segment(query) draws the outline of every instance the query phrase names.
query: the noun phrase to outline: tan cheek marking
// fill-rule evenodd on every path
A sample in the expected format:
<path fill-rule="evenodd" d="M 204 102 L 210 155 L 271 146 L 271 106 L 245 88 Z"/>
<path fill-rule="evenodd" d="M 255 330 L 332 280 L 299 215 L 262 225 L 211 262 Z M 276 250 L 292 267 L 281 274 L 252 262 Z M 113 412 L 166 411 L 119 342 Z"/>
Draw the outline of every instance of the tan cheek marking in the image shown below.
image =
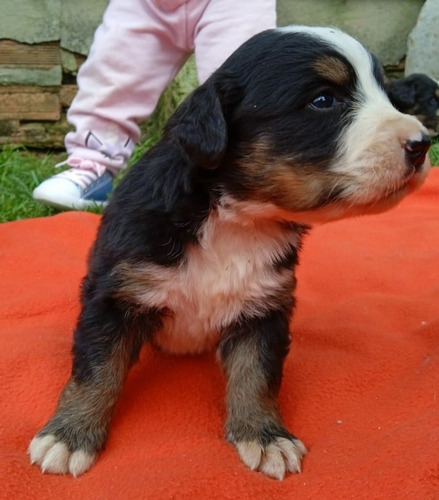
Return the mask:
<path fill-rule="evenodd" d="M 327 56 L 319 59 L 314 63 L 314 68 L 319 75 L 326 79 L 328 79 L 340 86 L 345 85 L 349 82 L 350 78 L 349 70 L 343 62 L 338 59 L 334 57 Z"/>
<path fill-rule="evenodd" d="M 275 204 L 284 209 L 291 211 L 304 211 L 317 207 L 326 193 L 331 191 L 331 185 L 341 181 L 334 176 L 311 166 L 294 166 L 294 160 L 282 159 L 273 159 L 273 154 L 269 153 L 269 147 L 266 141 L 261 141 L 253 146 L 252 151 L 239 165 L 243 172 L 246 182 L 246 188 L 250 190 L 252 195 L 256 200 Z"/>
<path fill-rule="evenodd" d="M 439 97 L 439 87 L 437 90 L 436 88 L 435 95 L 438 99 Z"/>
<path fill-rule="evenodd" d="M 324 177 L 321 173 L 311 169 L 302 172 L 295 170 L 294 166 L 280 162 L 272 166 L 272 170 L 261 192 L 268 200 L 273 200 L 282 207 L 292 210 L 304 210 L 312 208 L 318 203 L 323 191 Z"/>

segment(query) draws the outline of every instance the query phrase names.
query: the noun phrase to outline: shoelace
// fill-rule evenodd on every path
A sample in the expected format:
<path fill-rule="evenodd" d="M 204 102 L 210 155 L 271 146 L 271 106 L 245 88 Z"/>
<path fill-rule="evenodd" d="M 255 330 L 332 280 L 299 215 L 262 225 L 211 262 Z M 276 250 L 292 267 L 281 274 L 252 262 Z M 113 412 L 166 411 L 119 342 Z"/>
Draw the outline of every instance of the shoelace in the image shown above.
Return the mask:
<path fill-rule="evenodd" d="M 79 185 L 84 190 L 106 172 L 106 167 L 94 161 L 72 156 L 65 161 L 56 165 L 56 168 L 67 165 L 73 168 L 57 174 L 57 177 L 67 179 Z"/>

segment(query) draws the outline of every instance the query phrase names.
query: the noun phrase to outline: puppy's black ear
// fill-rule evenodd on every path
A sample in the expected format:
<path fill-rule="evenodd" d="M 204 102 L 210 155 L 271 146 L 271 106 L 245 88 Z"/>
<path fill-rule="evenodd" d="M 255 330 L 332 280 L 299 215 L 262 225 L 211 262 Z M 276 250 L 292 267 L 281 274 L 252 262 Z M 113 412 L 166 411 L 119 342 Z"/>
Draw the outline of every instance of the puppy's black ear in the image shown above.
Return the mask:
<path fill-rule="evenodd" d="M 389 99 L 394 106 L 399 110 L 403 112 L 408 110 L 414 106 L 416 98 L 416 88 L 414 84 L 406 79 L 397 80 L 391 81 L 387 84 L 387 92 Z"/>
<path fill-rule="evenodd" d="M 164 133 L 171 135 L 173 141 L 180 145 L 192 164 L 215 170 L 220 164 L 228 146 L 228 130 L 227 119 L 230 108 L 238 95 L 237 89 L 229 82 L 225 85 L 210 77 L 208 81 L 196 89 L 180 106 L 168 122 Z"/>

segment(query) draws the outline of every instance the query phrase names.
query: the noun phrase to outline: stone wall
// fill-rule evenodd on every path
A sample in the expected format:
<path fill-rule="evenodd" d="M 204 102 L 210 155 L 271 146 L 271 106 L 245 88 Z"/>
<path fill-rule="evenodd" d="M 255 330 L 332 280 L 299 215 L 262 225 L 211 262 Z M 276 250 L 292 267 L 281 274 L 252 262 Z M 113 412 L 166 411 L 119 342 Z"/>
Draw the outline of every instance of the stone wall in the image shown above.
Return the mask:
<path fill-rule="evenodd" d="M 43 147 L 62 147 L 64 136 L 69 127 L 65 119 L 65 113 L 76 91 L 75 76 L 78 68 L 87 55 L 94 31 L 109 0 L 67 0 L 2 0 L 2 7 L 0 17 L 0 144 L 15 143 Z"/>
<path fill-rule="evenodd" d="M 75 75 L 88 52 L 95 29 L 109 0 L 2 0 L 0 20 L 0 144 L 12 142 L 35 146 L 62 147 L 63 138 L 68 128 L 65 119 L 65 113 L 76 91 Z M 389 72 L 402 74 L 408 48 L 407 69 L 427 73 L 439 80 L 439 42 L 437 30 L 439 25 L 439 0 L 341 0 L 278 0 L 278 25 L 296 24 L 327 25 L 338 26 L 358 38 L 376 54 Z"/>

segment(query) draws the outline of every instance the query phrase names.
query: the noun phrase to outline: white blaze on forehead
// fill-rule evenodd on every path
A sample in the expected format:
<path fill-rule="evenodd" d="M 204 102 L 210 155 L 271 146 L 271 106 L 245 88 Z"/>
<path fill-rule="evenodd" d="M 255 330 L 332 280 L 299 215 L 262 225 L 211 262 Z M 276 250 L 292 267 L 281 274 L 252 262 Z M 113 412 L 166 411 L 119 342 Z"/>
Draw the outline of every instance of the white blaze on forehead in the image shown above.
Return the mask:
<path fill-rule="evenodd" d="M 368 50 L 358 41 L 346 33 L 336 28 L 326 27 L 290 26 L 277 29 L 281 32 L 288 33 L 305 33 L 318 38 L 334 48 L 350 62 L 358 78 L 357 87 L 358 94 L 356 99 L 365 100 L 371 100 L 383 103 L 390 104 L 384 91 L 378 84 L 374 75 L 373 68 L 373 60 Z"/>

